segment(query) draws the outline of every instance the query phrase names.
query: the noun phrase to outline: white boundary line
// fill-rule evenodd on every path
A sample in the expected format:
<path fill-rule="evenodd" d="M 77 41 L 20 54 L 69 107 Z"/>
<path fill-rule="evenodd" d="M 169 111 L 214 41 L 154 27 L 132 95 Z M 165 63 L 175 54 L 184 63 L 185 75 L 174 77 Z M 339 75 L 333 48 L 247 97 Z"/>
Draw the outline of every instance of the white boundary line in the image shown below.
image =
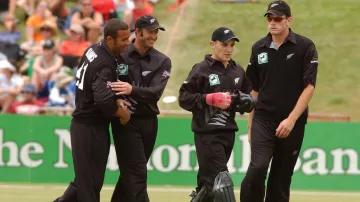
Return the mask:
<path fill-rule="evenodd" d="M 291 191 L 292 196 L 293 195 L 302 196 L 337 196 L 342 197 L 340 196 L 347 197 L 360 197 L 360 192 L 340 192 L 318 191 Z M 64 190 L 68 187 L 64 186 L 50 185 L 46 186 L 36 185 L 14 185 L 0 184 L 0 189 L 11 189 L 32 190 L 34 189 L 39 190 Z M 148 190 L 150 192 L 166 192 L 189 193 L 191 192 L 191 188 L 188 189 L 184 188 L 177 188 L 166 186 L 162 188 L 158 187 L 149 187 Z M 104 185 L 103 190 L 112 191 L 114 190 L 114 187 L 109 186 L 105 186 Z M 240 194 L 240 190 L 236 189 L 235 192 Z"/>

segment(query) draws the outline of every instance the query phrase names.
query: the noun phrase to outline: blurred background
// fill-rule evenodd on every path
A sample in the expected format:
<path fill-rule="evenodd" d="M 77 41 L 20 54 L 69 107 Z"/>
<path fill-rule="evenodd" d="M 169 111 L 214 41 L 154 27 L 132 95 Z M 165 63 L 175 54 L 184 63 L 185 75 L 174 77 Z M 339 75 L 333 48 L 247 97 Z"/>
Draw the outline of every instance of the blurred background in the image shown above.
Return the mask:
<path fill-rule="evenodd" d="M 53 120 L 46 123 L 49 131 L 54 134 L 56 120 L 62 123 L 61 127 L 67 128 L 74 105 L 75 93 L 75 74 L 81 57 L 85 49 L 102 39 L 103 24 L 111 18 L 120 18 L 132 27 L 139 16 L 146 14 L 154 15 L 167 32 L 160 32 L 155 47 L 170 57 L 172 61 L 172 70 L 170 79 L 160 103 L 161 117 L 189 118 L 189 113 L 181 110 L 176 99 L 180 85 L 186 78 L 193 65 L 203 59 L 205 54 L 211 51 L 209 43 L 212 31 L 221 26 L 226 26 L 233 30 L 240 40 L 236 45 L 236 51 L 232 58 L 246 69 L 250 57 L 251 45 L 267 34 L 266 20 L 263 16 L 271 0 L 52 0 L 0 0 L 0 110 L 2 114 L 0 118 L 0 128 L 5 129 L 0 138 L 0 176 L 6 171 L 16 174 L 4 168 L 10 166 L 4 162 L 11 157 L 1 157 L 12 152 L 2 142 L 11 140 L 17 142 L 17 138 L 26 134 L 15 134 L 16 123 L 26 123 L 26 121 L 39 120 L 36 126 L 28 124 L 23 132 L 29 134 L 28 140 L 36 141 L 38 137 L 29 131 L 36 130 L 43 135 L 40 122 L 46 119 Z M 339 147 L 353 149 L 357 157 L 351 157 L 350 153 L 341 153 L 341 157 L 345 156 L 346 169 L 354 168 L 352 177 L 359 178 L 360 126 L 360 53 L 360 23 L 359 19 L 360 0 L 287 0 L 292 9 L 293 19 L 292 30 L 313 40 L 317 48 L 319 56 L 319 67 L 317 84 L 314 96 L 310 104 L 310 122 L 323 122 L 326 125 L 316 125 L 314 133 L 319 134 L 326 130 L 317 142 L 309 141 L 309 147 L 316 147 L 331 139 L 343 146 L 331 146 L 325 155 L 330 155 L 330 150 Z M 48 201 L 63 191 L 60 187 L 45 199 L 38 196 L 45 186 L 39 188 L 39 193 L 34 189 L 19 189 L 20 185 L 13 186 L 0 186 L 0 201 L 9 202 L 18 202 L 21 193 L 28 193 L 27 201 Z M 351 202 L 360 201 L 360 194 L 334 195 L 328 193 L 317 199 L 311 196 L 298 194 L 294 201 Z M 169 201 L 185 201 L 189 199 L 184 193 L 170 200 L 162 199 L 168 192 L 155 191 L 150 193 L 156 202 Z M 192 144 L 190 125 L 185 125 L 189 136 L 187 140 Z M 110 197 L 111 189 L 105 192 L 105 199 Z M 4 180 L 0 177 L 0 181 L 18 181 L 22 184 L 24 180 Z M 347 178 L 349 187 L 355 182 Z M 246 122 L 246 115 L 237 117 Z M 350 191 L 360 191 L 359 185 Z M 27 142 L 19 138 L 19 142 Z M 169 142 L 161 140 L 165 145 Z M 342 132 L 350 135 L 343 136 Z M 152 179 L 157 186 L 156 179 Z M 71 174 L 71 164 L 69 168 Z"/>

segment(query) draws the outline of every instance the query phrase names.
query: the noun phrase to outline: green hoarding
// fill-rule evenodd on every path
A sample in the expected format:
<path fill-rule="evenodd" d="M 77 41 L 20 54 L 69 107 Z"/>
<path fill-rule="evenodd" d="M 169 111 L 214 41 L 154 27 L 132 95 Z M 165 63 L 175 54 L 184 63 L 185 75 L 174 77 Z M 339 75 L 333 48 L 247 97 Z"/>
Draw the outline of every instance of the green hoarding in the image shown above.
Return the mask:
<path fill-rule="evenodd" d="M 0 182 L 16 182 L 67 183 L 74 177 L 72 163 L 69 131 L 70 117 L 40 116 L 33 117 L 13 115 L 1 115 L 0 120 Z M 359 163 L 360 145 L 360 123 L 328 123 L 312 122 L 307 125 L 303 147 L 298 160 L 293 178 L 292 188 L 302 190 L 360 190 L 360 167 Z M 190 129 L 191 122 L 190 118 L 159 118 L 159 130 L 156 145 L 148 166 L 149 172 L 148 176 L 150 185 L 170 185 L 195 186 L 196 182 L 197 166 L 195 151 L 193 140 L 193 134 Z M 229 170 L 232 174 L 235 185 L 239 186 L 243 178 L 250 160 L 250 147 L 247 141 L 246 121 L 242 120 L 238 122 L 240 130 L 236 133 L 236 141 L 232 156 L 228 164 Z M 112 146 L 110 152 L 107 169 L 105 184 L 115 184 L 118 177 L 118 170 L 114 147 Z"/>

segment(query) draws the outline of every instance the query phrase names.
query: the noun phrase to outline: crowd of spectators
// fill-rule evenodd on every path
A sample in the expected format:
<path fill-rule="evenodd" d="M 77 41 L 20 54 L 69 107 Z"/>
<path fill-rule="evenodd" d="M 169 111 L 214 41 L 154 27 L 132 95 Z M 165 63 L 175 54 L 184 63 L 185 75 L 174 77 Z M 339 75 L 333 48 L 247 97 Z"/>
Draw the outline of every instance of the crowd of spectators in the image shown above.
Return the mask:
<path fill-rule="evenodd" d="M 105 22 L 112 18 L 120 18 L 133 27 L 137 18 L 146 14 L 154 15 L 153 7 L 157 2 L 157 0 L 75 0 L 68 1 L 63 0 L 0 0 L 0 21 L 2 25 L 0 35 L 0 113 L 37 114 L 47 113 L 47 109 L 52 107 L 73 108 L 75 96 L 75 76 L 82 54 L 90 45 L 98 42 L 102 37 L 102 29 Z M 68 114 L 65 109 L 56 114 Z"/>

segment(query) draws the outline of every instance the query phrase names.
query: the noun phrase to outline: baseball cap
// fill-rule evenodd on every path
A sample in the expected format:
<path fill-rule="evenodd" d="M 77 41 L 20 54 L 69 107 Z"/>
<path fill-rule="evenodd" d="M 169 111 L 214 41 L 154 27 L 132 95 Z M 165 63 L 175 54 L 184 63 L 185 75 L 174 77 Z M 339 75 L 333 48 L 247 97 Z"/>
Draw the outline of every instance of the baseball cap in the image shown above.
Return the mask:
<path fill-rule="evenodd" d="M 211 40 L 214 41 L 219 41 L 223 43 L 228 41 L 232 39 L 233 39 L 238 42 L 239 42 L 239 40 L 235 35 L 232 30 L 229 29 L 225 27 L 220 27 L 213 32 Z"/>
<path fill-rule="evenodd" d="M 30 84 L 25 84 L 21 90 L 22 93 L 32 93 L 36 94 L 36 88 L 33 84 L 29 83 Z"/>
<path fill-rule="evenodd" d="M 43 46 L 44 49 L 52 49 L 55 45 L 55 43 L 51 40 L 45 40 Z"/>
<path fill-rule="evenodd" d="M 74 25 L 71 25 L 69 30 L 74 32 L 78 34 L 84 34 L 85 33 L 84 29 L 81 25 L 77 24 L 72 24 Z"/>
<path fill-rule="evenodd" d="M 284 1 L 272 1 L 268 6 L 267 12 L 265 13 L 264 17 L 268 15 L 268 14 L 272 14 L 276 16 L 281 16 L 285 15 L 286 17 L 290 17 L 291 15 L 291 10 L 289 5 Z"/>
<path fill-rule="evenodd" d="M 157 29 L 164 31 L 165 31 L 165 28 L 161 26 L 160 25 L 156 18 L 150 15 L 143 15 L 136 20 L 135 25 L 135 29 L 131 30 L 132 32 L 135 31 L 136 28 L 140 28 L 139 29 L 143 28 L 150 31 Z"/>
<path fill-rule="evenodd" d="M 0 61 L 4 60 L 8 60 L 7 56 L 1 52 L 0 53 Z"/>

